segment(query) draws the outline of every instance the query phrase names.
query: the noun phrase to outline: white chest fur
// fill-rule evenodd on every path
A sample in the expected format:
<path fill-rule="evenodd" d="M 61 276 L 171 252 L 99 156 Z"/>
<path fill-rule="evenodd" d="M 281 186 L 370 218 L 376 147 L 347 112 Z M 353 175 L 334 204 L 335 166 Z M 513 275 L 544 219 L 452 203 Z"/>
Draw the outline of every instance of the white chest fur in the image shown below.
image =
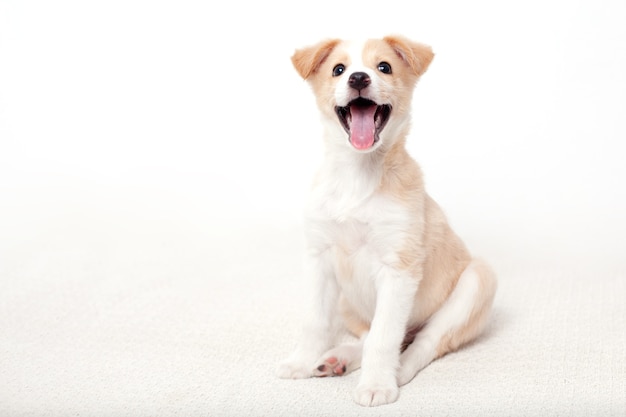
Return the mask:
<path fill-rule="evenodd" d="M 377 273 L 383 267 L 392 265 L 398 261 L 398 252 L 404 247 L 409 218 L 408 209 L 378 188 L 380 183 L 380 174 L 376 168 L 368 167 L 364 170 L 354 166 L 345 165 L 323 170 L 313 191 L 307 213 L 307 233 L 309 249 L 329 263 L 327 270 L 332 272 L 344 295 L 364 319 L 372 319 L 376 305 Z"/>

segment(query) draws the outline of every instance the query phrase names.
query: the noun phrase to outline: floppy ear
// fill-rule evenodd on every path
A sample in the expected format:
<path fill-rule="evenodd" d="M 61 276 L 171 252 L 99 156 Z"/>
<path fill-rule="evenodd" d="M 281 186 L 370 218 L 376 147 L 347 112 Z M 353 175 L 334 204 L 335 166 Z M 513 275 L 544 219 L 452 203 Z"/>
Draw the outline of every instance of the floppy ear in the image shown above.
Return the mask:
<path fill-rule="evenodd" d="M 293 65 L 302 78 L 306 80 L 316 71 L 328 56 L 339 41 L 337 38 L 332 40 L 326 40 L 312 46 L 303 48 L 295 51 L 294 55 L 291 58 Z"/>
<path fill-rule="evenodd" d="M 417 76 L 421 76 L 427 69 L 434 57 L 434 54 L 432 50 L 429 46 L 415 42 L 400 36 L 387 36 L 384 39 L 394 50 L 400 58 L 408 64 Z"/>

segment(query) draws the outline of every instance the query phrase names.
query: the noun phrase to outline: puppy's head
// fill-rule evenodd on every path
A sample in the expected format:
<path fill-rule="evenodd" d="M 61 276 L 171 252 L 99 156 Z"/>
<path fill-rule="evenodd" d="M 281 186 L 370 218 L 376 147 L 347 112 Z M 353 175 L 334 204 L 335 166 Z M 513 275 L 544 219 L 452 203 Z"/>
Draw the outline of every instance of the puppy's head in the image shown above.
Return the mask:
<path fill-rule="evenodd" d="M 361 42 L 348 42 L 335 39 L 324 41 L 312 46 L 297 50 L 291 59 L 299 74 L 312 85 L 320 110 L 337 134 L 345 142 L 345 136 L 354 149 L 361 152 L 370 152 L 385 142 L 390 142 L 395 140 L 403 127 L 407 125 L 412 94 L 415 85 L 420 76 L 425 72 L 435 55 L 429 47 L 398 36 L 389 36 L 382 39 L 372 39 Z"/>

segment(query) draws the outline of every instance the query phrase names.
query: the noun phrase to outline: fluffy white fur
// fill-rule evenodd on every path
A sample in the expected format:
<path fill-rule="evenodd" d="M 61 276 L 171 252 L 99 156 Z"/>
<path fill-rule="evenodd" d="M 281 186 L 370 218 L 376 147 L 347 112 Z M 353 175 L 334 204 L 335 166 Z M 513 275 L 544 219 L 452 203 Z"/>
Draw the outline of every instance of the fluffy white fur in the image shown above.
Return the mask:
<path fill-rule="evenodd" d="M 462 242 L 450 229 L 441 210 L 425 192 L 419 167 L 407 154 L 404 145 L 410 122 L 410 103 L 414 86 L 433 58 L 431 48 L 397 36 L 354 42 L 330 40 L 296 51 L 292 59 L 298 73 L 311 84 L 322 116 L 326 149 L 325 158 L 314 184 L 306 213 L 307 247 L 306 270 L 313 285 L 310 317 L 304 328 L 302 340 L 295 352 L 279 366 L 278 375 L 283 378 L 305 378 L 313 376 L 339 376 L 361 367 L 360 381 L 354 393 L 354 401 L 366 407 L 394 402 L 399 394 L 399 385 L 408 383 L 418 371 L 435 359 L 476 337 L 484 327 L 496 288 L 495 276 L 482 261 L 472 259 Z M 391 112 L 382 130 L 376 129 L 377 140 L 365 149 L 356 147 L 340 121 L 336 108 L 350 106 L 351 121 L 356 118 L 355 101 L 359 97 L 366 98 L 370 104 L 390 106 Z M 360 338 L 358 342 L 336 346 L 336 335 L 343 325 Z M 368 82 L 355 88 L 351 79 L 355 73 L 365 74 Z M 346 69 L 342 72 L 336 71 L 338 64 Z"/>

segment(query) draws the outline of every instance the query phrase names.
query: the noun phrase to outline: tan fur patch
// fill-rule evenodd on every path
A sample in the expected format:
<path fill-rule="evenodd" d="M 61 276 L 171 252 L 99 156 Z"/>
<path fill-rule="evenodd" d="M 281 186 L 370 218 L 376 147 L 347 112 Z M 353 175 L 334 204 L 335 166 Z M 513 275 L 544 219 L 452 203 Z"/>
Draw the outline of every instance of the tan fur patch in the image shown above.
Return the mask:
<path fill-rule="evenodd" d="M 403 142 L 399 142 L 388 153 L 385 160 L 384 176 L 379 191 L 388 194 L 411 210 L 413 220 L 408 231 L 404 247 L 398 254 L 399 264 L 395 266 L 401 270 L 407 270 L 420 281 L 415 307 L 410 325 L 414 326 L 424 322 L 436 311 L 447 298 L 455 286 L 462 272 L 471 261 L 471 256 L 463 243 L 450 227 L 444 214 L 435 201 L 430 198 L 424 190 L 422 175 L 417 163 L 406 152 Z"/>
<path fill-rule="evenodd" d="M 385 37 L 384 39 L 404 61 L 408 63 L 418 77 L 422 75 L 427 69 L 434 57 L 434 54 L 429 46 L 415 42 L 400 36 L 395 35 Z"/>

